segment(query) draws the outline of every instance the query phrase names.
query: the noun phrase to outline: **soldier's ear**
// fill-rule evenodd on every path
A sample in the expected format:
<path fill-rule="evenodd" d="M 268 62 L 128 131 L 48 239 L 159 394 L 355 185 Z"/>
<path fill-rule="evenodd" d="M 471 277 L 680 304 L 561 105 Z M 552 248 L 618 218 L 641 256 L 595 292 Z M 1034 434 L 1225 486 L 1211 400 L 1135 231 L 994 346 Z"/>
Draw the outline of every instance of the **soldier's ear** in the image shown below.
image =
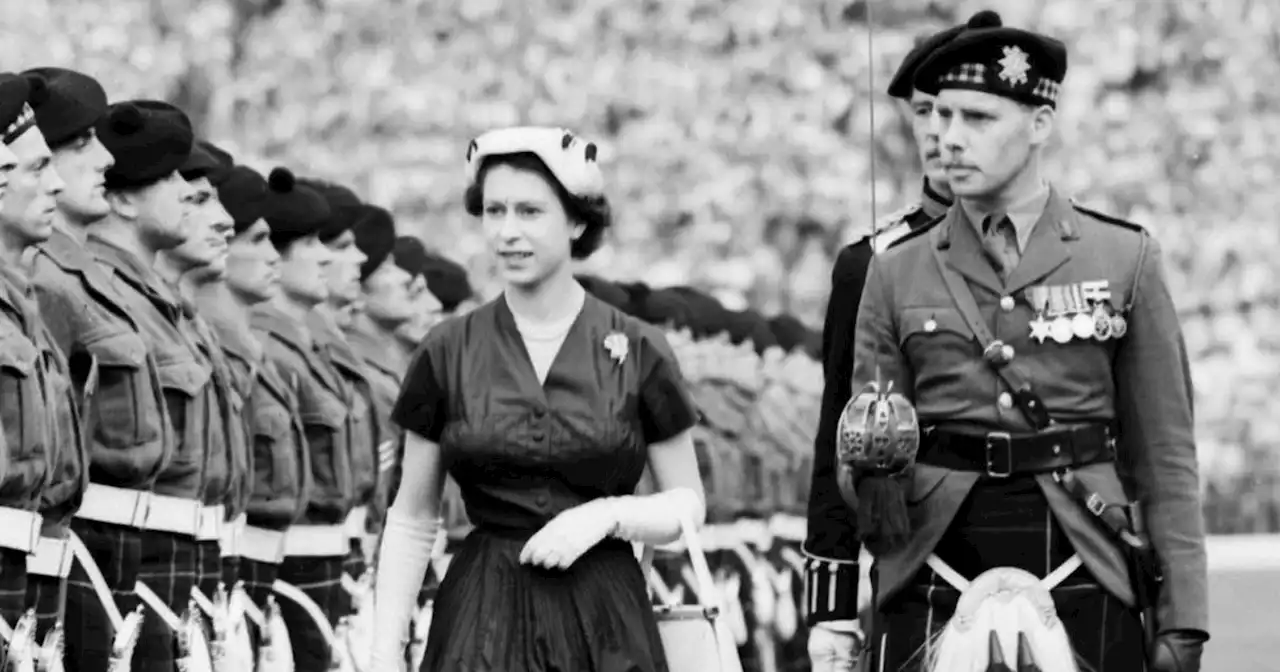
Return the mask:
<path fill-rule="evenodd" d="M 1032 109 L 1030 120 L 1031 144 L 1037 147 L 1043 147 L 1047 145 L 1053 136 L 1056 122 L 1056 113 L 1053 107 L 1042 105 Z"/>
<path fill-rule="evenodd" d="M 105 198 L 113 214 L 125 220 L 131 221 L 137 219 L 139 212 L 138 204 L 140 200 L 140 193 L 130 190 L 106 190 Z"/>

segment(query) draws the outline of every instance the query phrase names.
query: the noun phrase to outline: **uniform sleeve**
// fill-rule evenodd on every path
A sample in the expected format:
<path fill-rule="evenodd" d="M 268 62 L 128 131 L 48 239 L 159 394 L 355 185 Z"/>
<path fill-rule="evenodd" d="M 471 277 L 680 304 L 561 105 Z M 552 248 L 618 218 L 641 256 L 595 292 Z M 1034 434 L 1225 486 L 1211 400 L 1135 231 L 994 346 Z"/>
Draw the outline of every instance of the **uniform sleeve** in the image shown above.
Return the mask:
<path fill-rule="evenodd" d="M 1165 581 L 1159 597 L 1157 620 L 1160 630 L 1183 629 L 1207 630 L 1207 562 L 1192 409 L 1192 390 L 1186 349 L 1177 315 L 1162 269 L 1160 249 L 1155 240 L 1148 240 L 1148 252 L 1138 275 L 1133 306 L 1128 316 L 1129 330 L 1116 353 L 1115 369 L 1118 416 L 1124 449 L 1128 454 L 1153 545 L 1161 559 Z"/>
<path fill-rule="evenodd" d="M 853 366 L 853 342 L 856 320 L 871 252 L 870 244 L 854 244 L 841 250 L 833 269 L 831 289 L 822 335 L 822 357 L 825 381 L 815 442 L 810 494 L 807 512 L 807 536 L 803 549 L 807 557 L 805 586 L 823 599 L 805 599 L 809 607 L 807 618 L 810 625 L 824 621 L 853 619 L 856 615 L 856 602 L 859 546 L 856 536 L 855 517 L 841 497 L 837 483 L 835 435 L 839 417 L 850 396 L 850 378 Z"/>
<path fill-rule="evenodd" d="M 642 335 L 642 372 L 640 395 L 640 418 L 644 439 L 651 444 L 666 441 L 691 428 L 697 423 L 698 413 L 673 352 L 665 338 L 661 333 L 654 329 Z"/>
<path fill-rule="evenodd" d="M 416 352 L 407 372 L 391 416 L 392 421 L 402 429 L 413 432 L 433 442 L 439 442 L 447 417 L 447 390 L 443 374 L 444 352 L 439 340 L 428 337 Z"/>

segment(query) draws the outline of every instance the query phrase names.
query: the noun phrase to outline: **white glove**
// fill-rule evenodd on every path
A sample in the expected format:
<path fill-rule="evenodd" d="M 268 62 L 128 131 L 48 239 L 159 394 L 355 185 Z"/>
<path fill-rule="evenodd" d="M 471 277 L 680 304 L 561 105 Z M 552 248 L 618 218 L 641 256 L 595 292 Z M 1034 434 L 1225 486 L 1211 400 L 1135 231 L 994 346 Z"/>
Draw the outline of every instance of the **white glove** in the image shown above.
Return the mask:
<path fill-rule="evenodd" d="M 857 667 L 859 655 L 864 639 L 856 621 L 834 621 L 818 623 L 810 630 L 807 645 L 812 672 L 854 672 Z"/>
<path fill-rule="evenodd" d="M 409 624 L 428 568 L 442 520 L 410 517 L 393 507 L 387 511 L 379 557 L 381 561 L 377 569 L 374 593 L 374 619 L 372 672 L 400 672 L 405 667 L 405 648 L 409 640 Z"/>
<path fill-rule="evenodd" d="M 613 498 L 617 525 L 612 535 L 626 540 L 651 545 L 663 545 L 679 539 L 682 535 L 680 521 L 683 516 L 696 527 L 703 523 L 705 516 L 705 505 L 697 493 L 691 488 L 675 488 L 650 495 Z"/>
<path fill-rule="evenodd" d="M 701 498 L 690 488 L 677 488 L 651 495 L 599 498 L 564 511 L 549 522 L 531 538 L 522 549 L 519 562 L 549 568 L 567 568 L 588 550 L 609 536 L 656 545 L 672 542 L 681 536 L 680 517 L 685 516 L 696 525 L 701 523 L 705 515 Z"/>

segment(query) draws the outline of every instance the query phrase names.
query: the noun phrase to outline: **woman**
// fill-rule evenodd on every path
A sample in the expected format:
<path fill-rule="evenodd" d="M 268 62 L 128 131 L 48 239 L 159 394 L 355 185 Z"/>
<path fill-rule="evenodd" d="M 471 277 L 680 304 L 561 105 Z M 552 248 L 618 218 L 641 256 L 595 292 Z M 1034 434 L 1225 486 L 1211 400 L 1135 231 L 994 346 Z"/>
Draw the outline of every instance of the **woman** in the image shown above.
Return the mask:
<path fill-rule="evenodd" d="M 499 262 L 505 290 L 497 299 L 431 330 L 415 356 L 392 417 L 407 434 L 402 484 L 388 513 L 381 557 L 398 559 L 380 567 L 376 592 L 375 670 L 399 670 L 409 615 L 439 528 L 439 502 L 446 472 L 459 483 L 474 529 L 462 545 L 439 589 L 422 670 L 626 672 L 659 672 L 667 668 L 645 583 L 629 541 L 662 544 L 679 538 L 681 518 L 699 525 L 705 515 L 702 488 L 689 431 L 697 416 L 671 352 L 660 332 L 589 296 L 572 276 L 571 259 L 585 258 L 598 246 L 611 219 L 594 147 L 557 128 L 519 128 L 494 131 L 474 140 L 467 153 L 467 211 L 478 218 Z M 647 463 L 661 492 L 643 497 L 631 495 Z"/>

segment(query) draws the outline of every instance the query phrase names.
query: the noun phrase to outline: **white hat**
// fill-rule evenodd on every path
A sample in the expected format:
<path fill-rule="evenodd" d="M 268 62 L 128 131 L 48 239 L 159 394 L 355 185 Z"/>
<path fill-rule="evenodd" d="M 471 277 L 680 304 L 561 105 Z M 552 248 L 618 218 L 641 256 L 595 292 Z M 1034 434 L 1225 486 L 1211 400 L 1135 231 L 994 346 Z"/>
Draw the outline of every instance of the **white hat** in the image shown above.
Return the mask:
<path fill-rule="evenodd" d="M 583 141 L 566 129 L 546 127 L 514 127 L 490 131 L 473 140 L 468 147 L 466 159 L 467 184 L 475 184 L 484 159 L 489 156 L 529 152 L 539 157 L 568 193 L 578 197 L 604 197 L 603 175 L 597 164 L 597 146 L 593 143 Z"/>

